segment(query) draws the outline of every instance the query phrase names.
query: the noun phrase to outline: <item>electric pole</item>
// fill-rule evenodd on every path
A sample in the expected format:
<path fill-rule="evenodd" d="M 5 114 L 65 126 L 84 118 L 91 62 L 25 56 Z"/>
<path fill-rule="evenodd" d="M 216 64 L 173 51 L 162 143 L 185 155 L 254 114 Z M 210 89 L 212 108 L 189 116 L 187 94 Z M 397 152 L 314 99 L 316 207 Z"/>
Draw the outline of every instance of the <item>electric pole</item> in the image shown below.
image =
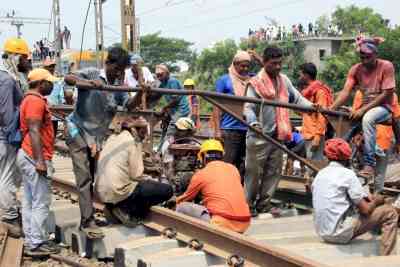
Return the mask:
<path fill-rule="evenodd" d="M 61 30 L 61 26 L 60 9 L 59 0 L 53 0 L 53 9 L 54 29 L 54 40 L 53 44 L 55 47 L 55 55 L 57 70 L 60 74 L 61 72 L 61 55 L 62 51 L 61 47 L 62 47 L 63 38 Z"/>
<path fill-rule="evenodd" d="M 122 40 L 121 40 L 123 48 L 127 49 L 128 51 L 137 53 L 139 50 L 139 31 L 138 22 L 136 18 L 135 11 L 135 0 L 121 0 L 121 30 Z"/>
<path fill-rule="evenodd" d="M 103 19 L 102 4 L 106 1 L 104 0 L 96 0 L 94 1 L 95 11 L 95 18 L 96 48 L 96 56 L 97 68 L 102 68 L 104 59 L 104 55 L 103 50 L 104 49 L 103 45 L 104 41 L 103 34 Z"/>
<path fill-rule="evenodd" d="M 19 39 L 20 38 L 22 37 L 22 33 L 21 28 L 26 24 L 50 24 L 50 19 L 44 18 L 24 17 L 16 17 L 15 15 L 11 15 L 7 14 L 7 16 L 1 17 L 0 18 L 0 23 L 8 23 L 16 27 L 17 31 L 17 35 Z"/>

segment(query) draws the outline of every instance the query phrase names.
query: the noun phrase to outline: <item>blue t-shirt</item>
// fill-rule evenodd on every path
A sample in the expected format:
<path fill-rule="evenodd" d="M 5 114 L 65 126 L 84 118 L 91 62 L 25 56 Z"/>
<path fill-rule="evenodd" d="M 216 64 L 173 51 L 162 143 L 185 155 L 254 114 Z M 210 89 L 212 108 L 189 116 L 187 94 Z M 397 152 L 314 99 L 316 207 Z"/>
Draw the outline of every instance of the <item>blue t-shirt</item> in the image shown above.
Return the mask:
<path fill-rule="evenodd" d="M 222 112 L 222 115 L 220 121 L 220 129 L 227 130 L 238 130 L 247 131 L 247 126 L 243 124 L 230 115 L 230 114 Z M 222 76 L 216 81 L 216 92 L 221 93 L 227 94 L 234 95 L 234 90 L 232 81 L 229 75 L 230 74 L 226 74 Z"/>
<path fill-rule="evenodd" d="M 172 116 L 177 115 L 177 118 L 190 116 L 190 107 L 188 99 L 188 97 L 184 95 L 164 95 L 165 98 L 167 102 L 171 102 L 173 100 L 178 99 L 179 101 L 177 107 L 172 109 Z M 160 88 L 171 89 L 180 89 L 184 90 L 180 82 L 176 79 L 171 77 L 168 81 L 160 83 Z"/>

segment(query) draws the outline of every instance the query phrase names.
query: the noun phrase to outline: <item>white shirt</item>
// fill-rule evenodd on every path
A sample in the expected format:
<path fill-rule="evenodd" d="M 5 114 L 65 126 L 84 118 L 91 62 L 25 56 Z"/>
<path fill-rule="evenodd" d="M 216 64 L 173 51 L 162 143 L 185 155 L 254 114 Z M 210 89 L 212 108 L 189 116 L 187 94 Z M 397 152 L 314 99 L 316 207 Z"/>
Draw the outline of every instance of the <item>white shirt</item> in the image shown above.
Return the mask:
<path fill-rule="evenodd" d="M 124 83 L 130 87 L 134 87 L 135 89 L 138 85 L 138 81 L 135 78 L 131 69 L 132 68 L 129 68 L 125 70 L 125 79 Z M 144 80 L 146 84 L 150 84 L 154 82 L 155 80 L 152 74 L 148 68 L 146 67 L 142 67 L 142 71 Z M 131 93 L 130 92 L 130 96 L 133 96 L 137 93 L 135 92 Z"/>
<path fill-rule="evenodd" d="M 312 184 L 312 188 L 314 215 L 314 222 L 317 234 L 324 240 L 328 242 L 339 243 L 346 243 L 350 241 L 353 236 L 353 227 L 352 225 L 355 206 L 364 198 L 369 195 L 363 189 L 360 181 L 353 170 L 346 168 L 337 162 L 331 162 L 328 166 L 320 171 L 317 175 Z"/>

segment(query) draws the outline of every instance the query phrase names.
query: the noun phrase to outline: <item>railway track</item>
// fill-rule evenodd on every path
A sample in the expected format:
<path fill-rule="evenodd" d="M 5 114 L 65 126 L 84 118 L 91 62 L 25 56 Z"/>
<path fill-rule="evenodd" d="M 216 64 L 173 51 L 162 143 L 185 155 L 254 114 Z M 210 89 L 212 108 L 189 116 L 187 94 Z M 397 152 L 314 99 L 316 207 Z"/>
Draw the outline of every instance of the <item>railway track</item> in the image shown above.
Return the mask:
<path fill-rule="evenodd" d="M 202 267 L 243 266 L 289 267 L 296 266 L 312 267 L 316 266 L 325 267 L 374 267 L 379 266 L 392 267 L 397 266 L 400 261 L 400 256 L 378 257 L 379 240 L 376 236 L 366 235 L 356 240 L 349 245 L 335 245 L 323 243 L 315 234 L 311 215 L 282 218 L 273 218 L 269 215 L 263 214 L 252 221 L 252 225 L 244 235 L 225 230 L 161 207 L 153 207 L 147 219 L 142 225 L 135 228 L 126 228 L 120 225 L 110 225 L 103 228 L 107 236 L 104 240 L 86 243 L 79 239 L 76 230 L 79 224 L 79 209 L 76 203 L 77 199 L 70 159 L 57 156 L 55 160 L 56 175 L 53 184 L 56 195 L 53 207 L 56 231 L 59 240 L 69 245 L 76 254 L 96 257 L 100 259 L 113 259 L 115 267 L 126 266 L 155 266 L 159 267 L 182 266 Z M 104 205 L 97 201 L 93 204 L 97 210 L 101 211 Z"/>
<path fill-rule="evenodd" d="M 10 237 L 7 229 L 3 226 L 1 226 L 0 229 L 0 267 L 17 267 L 21 266 L 23 253 L 23 239 L 20 238 L 18 239 Z"/>

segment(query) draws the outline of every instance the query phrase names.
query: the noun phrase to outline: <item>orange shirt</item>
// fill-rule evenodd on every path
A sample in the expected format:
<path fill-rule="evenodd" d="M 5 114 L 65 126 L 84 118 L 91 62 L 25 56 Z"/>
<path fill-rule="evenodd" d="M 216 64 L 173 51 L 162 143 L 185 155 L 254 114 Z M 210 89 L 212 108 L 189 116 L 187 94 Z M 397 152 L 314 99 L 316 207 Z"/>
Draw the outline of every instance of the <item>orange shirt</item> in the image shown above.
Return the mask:
<path fill-rule="evenodd" d="M 29 134 L 29 130 L 27 120 L 29 119 L 42 121 L 42 126 L 40 130 L 40 137 L 42 144 L 42 150 L 43 156 L 45 160 L 51 160 L 54 152 L 54 133 L 52 124 L 51 119 L 51 115 L 47 104 L 47 100 L 43 96 L 36 92 L 28 91 L 25 96 L 21 104 L 20 111 L 20 123 L 22 134 L 23 139 L 22 144 L 22 148 L 29 156 L 33 158 L 33 153 L 32 149 L 31 138 Z"/>
<path fill-rule="evenodd" d="M 303 113 L 302 134 L 305 140 L 313 139 L 313 137 L 317 135 L 324 136 L 326 131 L 327 125 L 327 121 L 325 117 L 320 113 Z M 324 108 L 328 108 L 330 104 L 329 98 L 324 90 L 317 90 L 314 97 L 309 101 L 319 105 Z"/>
<path fill-rule="evenodd" d="M 212 216 L 211 223 L 225 227 L 238 232 L 244 232 L 249 226 L 251 218 L 248 204 L 245 197 L 244 190 L 241 184 L 241 180 L 239 172 L 234 165 L 220 161 L 214 161 L 209 163 L 205 167 L 194 174 L 188 188 L 184 194 L 176 199 L 178 204 L 185 201 L 190 201 L 194 199 L 198 193 L 201 193 L 203 200 L 205 206 Z"/>
<path fill-rule="evenodd" d="M 353 90 L 358 89 L 362 91 L 363 95 L 363 99 L 361 103 L 364 104 L 370 102 L 374 98 L 385 90 L 391 90 L 396 87 L 395 80 L 394 68 L 393 64 L 389 61 L 378 59 L 377 62 L 377 67 L 371 73 L 360 63 L 353 66 L 350 70 L 347 77 L 345 88 L 351 87 Z M 391 102 L 385 103 L 389 108 L 393 108 L 394 104 L 394 98 Z"/>
<path fill-rule="evenodd" d="M 386 150 L 390 149 L 393 143 L 393 139 L 394 135 L 393 130 L 391 125 L 384 125 L 378 124 L 376 127 L 376 142 L 379 147 L 384 150 Z M 354 96 L 353 105 L 353 110 L 357 110 L 362 107 L 363 95 L 362 93 L 359 89 Z M 393 98 L 395 103 L 393 111 L 394 117 L 396 117 L 395 113 L 399 114 L 400 112 L 400 107 L 398 103 L 398 98 L 396 94 L 395 93 Z"/>

